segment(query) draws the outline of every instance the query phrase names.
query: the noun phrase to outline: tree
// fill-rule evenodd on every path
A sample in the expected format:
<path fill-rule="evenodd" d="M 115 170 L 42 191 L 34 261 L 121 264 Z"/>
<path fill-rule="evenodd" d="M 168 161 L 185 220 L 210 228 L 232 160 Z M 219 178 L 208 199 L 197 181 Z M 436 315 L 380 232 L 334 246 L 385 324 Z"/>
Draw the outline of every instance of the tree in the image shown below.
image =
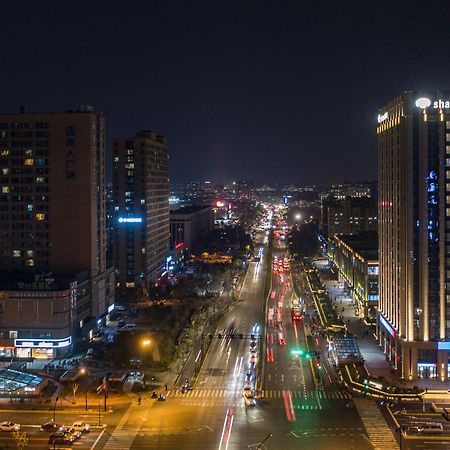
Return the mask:
<path fill-rule="evenodd" d="M 76 392 L 77 392 L 79 388 L 79 384 L 77 383 L 73 383 L 72 386 L 72 392 L 73 394 L 72 403 L 75 404 L 75 398 Z"/>
<path fill-rule="evenodd" d="M 17 431 L 12 433 L 12 439 L 16 446 L 17 450 L 23 450 L 27 448 L 28 444 L 28 440 L 26 432 L 23 432 Z"/>
<path fill-rule="evenodd" d="M 288 239 L 290 252 L 293 254 L 298 254 L 301 258 L 314 256 L 318 253 L 320 246 L 320 242 L 318 238 L 318 234 L 317 225 L 313 223 L 305 223 L 305 224 L 291 228 Z"/>

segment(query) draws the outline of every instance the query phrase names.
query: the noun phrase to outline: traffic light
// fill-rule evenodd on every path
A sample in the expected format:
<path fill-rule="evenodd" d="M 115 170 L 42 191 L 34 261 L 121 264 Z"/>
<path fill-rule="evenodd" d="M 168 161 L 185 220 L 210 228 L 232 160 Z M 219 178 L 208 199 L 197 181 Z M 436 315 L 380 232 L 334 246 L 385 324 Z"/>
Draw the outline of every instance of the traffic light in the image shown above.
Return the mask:
<path fill-rule="evenodd" d="M 253 334 L 251 334 L 251 339 L 254 340 L 255 339 L 255 335 Z"/>
<path fill-rule="evenodd" d="M 321 365 L 319 361 L 316 361 L 315 364 L 316 367 L 319 371 L 321 369 Z"/>
<path fill-rule="evenodd" d="M 303 356 L 304 356 L 304 350 L 300 349 L 298 350 L 291 350 L 291 355 L 298 357 Z"/>

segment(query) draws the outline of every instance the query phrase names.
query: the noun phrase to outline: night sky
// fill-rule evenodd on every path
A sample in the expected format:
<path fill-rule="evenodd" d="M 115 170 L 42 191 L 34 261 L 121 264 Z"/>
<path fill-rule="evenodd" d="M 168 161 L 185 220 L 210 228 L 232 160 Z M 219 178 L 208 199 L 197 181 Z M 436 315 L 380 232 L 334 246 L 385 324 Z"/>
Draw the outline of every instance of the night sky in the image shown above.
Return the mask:
<path fill-rule="evenodd" d="M 15 1 L 1 2 L 1 112 L 16 112 L 22 104 L 38 111 L 62 111 L 90 104 L 106 115 L 108 137 L 133 135 L 138 129 L 152 129 L 166 136 L 171 147 L 171 180 L 205 179 L 221 182 L 235 179 L 306 184 L 321 184 L 345 179 L 360 180 L 377 178 L 375 129 L 378 107 L 406 89 L 450 89 L 450 1 L 292 1 L 139 1 Z"/>

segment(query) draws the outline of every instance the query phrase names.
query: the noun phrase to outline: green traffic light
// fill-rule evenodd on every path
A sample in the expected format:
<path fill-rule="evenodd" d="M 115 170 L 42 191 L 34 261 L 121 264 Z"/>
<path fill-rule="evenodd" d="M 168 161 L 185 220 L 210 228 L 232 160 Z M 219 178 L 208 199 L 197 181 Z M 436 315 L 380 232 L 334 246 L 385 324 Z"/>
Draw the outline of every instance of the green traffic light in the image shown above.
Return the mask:
<path fill-rule="evenodd" d="M 304 351 L 302 350 L 292 350 L 291 353 L 293 355 L 303 356 L 304 355 Z"/>

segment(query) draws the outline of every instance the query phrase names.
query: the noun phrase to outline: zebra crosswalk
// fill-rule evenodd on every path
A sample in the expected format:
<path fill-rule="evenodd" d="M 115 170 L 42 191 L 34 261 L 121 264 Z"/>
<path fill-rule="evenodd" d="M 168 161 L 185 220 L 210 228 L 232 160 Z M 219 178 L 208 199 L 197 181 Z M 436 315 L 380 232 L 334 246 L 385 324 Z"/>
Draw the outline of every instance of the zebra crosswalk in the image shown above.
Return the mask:
<path fill-rule="evenodd" d="M 118 430 L 116 429 L 112 434 L 108 440 L 104 447 L 105 450 L 129 450 L 131 445 L 133 442 L 139 430 L 139 427 L 127 427 Z"/>
<path fill-rule="evenodd" d="M 391 429 L 390 429 L 380 411 L 374 401 L 371 400 L 358 398 L 353 400 L 366 430 L 370 441 L 376 450 L 386 449 L 399 450 L 400 448 L 397 443 L 397 441 Z"/>
<path fill-rule="evenodd" d="M 289 393 L 295 399 L 319 399 L 340 400 L 351 399 L 351 395 L 347 392 L 333 391 L 331 392 L 319 390 L 315 391 L 295 390 L 263 390 L 260 394 L 261 397 L 272 399 L 283 399 L 283 393 Z M 185 393 L 177 390 L 171 391 L 166 395 L 169 397 L 175 397 L 203 399 L 213 398 L 218 399 L 224 399 L 232 397 L 241 396 L 242 392 L 239 390 L 215 389 L 196 388 Z"/>

